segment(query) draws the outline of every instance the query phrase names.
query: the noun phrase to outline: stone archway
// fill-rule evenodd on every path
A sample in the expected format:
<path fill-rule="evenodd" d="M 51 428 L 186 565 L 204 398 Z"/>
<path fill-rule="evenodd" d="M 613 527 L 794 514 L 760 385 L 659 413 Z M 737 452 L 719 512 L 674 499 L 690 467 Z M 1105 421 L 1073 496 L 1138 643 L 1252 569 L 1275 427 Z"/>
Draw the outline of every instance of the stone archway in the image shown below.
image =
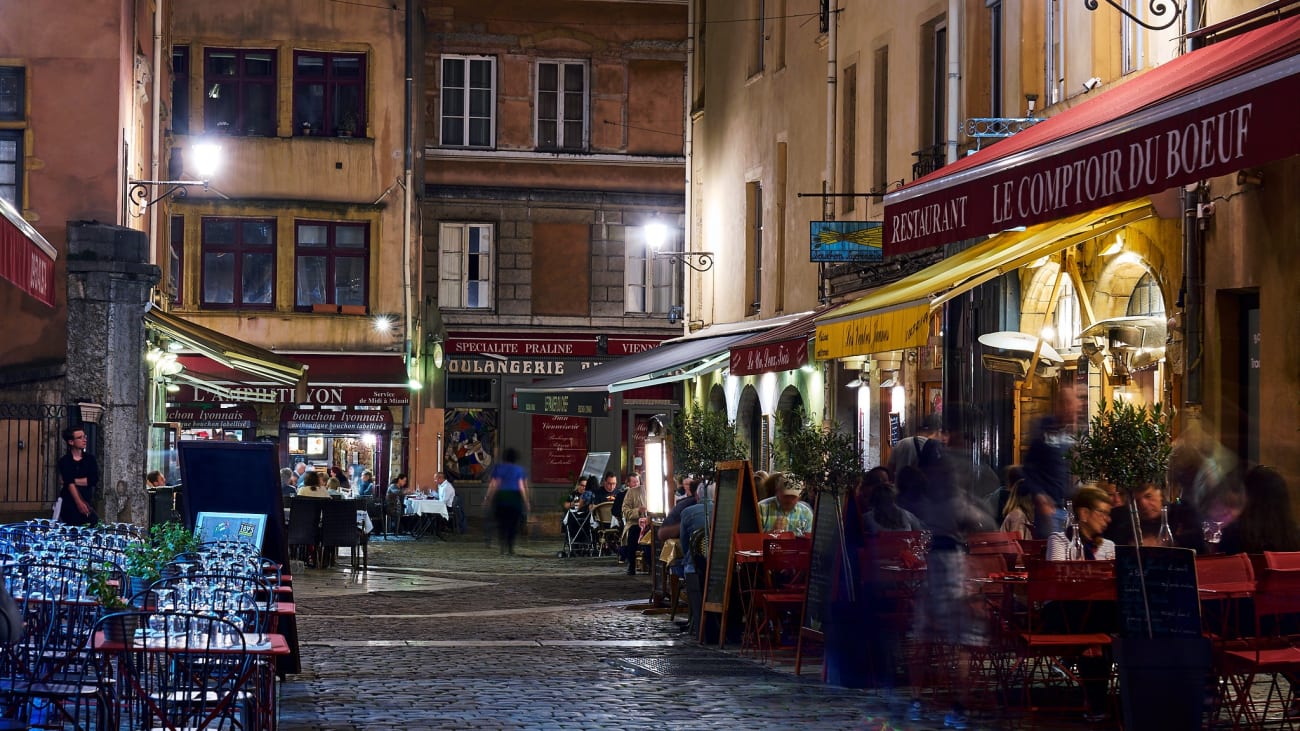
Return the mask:
<path fill-rule="evenodd" d="M 782 392 L 778 400 L 776 411 L 778 434 L 784 434 L 793 429 L 797 429 L 799 425 L 799 420 L 807 418 L 806 407 L 802 395 L 795 386 L 789 385 Z"/>
<path fill-rule="evenodd" d="M 710 389 L 706 407 L 709 412 L 713 412 L 726 413 L 727 408 L 725 390 L 720 384 L 714 384 Z"/>

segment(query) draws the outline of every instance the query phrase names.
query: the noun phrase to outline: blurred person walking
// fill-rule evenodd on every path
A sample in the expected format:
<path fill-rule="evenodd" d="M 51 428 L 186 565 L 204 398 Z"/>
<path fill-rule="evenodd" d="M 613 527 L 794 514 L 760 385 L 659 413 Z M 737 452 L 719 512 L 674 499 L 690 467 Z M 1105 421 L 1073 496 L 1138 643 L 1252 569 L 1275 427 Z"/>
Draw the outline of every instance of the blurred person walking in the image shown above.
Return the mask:
<path fill-rule="evenodd" d="M 525 472 L 518 464 L 518 451 L 512 447 L 507 447 L 504 451 L 502 460 L 492 467 L 489 485 L 484 501 L 485 506 L 489 505 L 497 527 L 500 554 L 505 555 L 514 555 L 514 547 L 521 522 L 525 520 L 529 501 Z"/>

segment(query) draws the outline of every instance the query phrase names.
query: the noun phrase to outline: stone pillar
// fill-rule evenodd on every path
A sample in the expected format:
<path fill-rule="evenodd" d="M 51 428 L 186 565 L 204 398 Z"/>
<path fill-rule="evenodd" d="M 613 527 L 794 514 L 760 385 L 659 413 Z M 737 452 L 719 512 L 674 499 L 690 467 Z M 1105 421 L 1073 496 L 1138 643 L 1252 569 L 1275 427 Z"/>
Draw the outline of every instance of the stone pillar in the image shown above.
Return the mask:
<path fill-rule="evenodd" d="M 91 221 L 75 221 L 68 224 L 67 284 L 68 320 L 66 391 L 68 402 L 87 401 L 101 404 L 106 408 L 100 417 L 95 452 L 101 471 L 99 513 L 103 521 L 145 524 L 148 514 L 144 479 L 148 424 L 143 314 L 152 288 L 160 279 L 160 268 L 149 263 L 147 235 L 132 229 Z"/>

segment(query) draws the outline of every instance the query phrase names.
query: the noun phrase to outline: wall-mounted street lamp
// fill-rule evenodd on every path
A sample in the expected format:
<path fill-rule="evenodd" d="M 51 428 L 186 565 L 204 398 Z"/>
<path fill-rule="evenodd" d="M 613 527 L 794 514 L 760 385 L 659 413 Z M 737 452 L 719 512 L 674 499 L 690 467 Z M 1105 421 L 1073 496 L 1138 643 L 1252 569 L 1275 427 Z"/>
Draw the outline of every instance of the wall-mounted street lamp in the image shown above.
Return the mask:
<path fill-rule="evenodd" d="M 698 272 L 705 272 L 712 268 L 714 253 L 710 252 L 661 251 L 668 238 L 669 228 L 656 217 L 651 220 L 643 226 L 643 233 L 647 246 L 651 253 L 653 259 L 660 260 L 665 259 L 674 264 L 682 264 Z"/>
<path fill-rule="evenodd" d="M 221 146 L 210 142 L 198 142 L 190 147 L 189 161 L 199 178 L 190 180 L 128 180 L 128 200 L 132 202 L 131 213 L 134 217 L 140 217 L 153 205 L 172 196 L 186 197 L 191 186 L 200 186 L 206 190 L 211 178 L 219 167 Z"/>

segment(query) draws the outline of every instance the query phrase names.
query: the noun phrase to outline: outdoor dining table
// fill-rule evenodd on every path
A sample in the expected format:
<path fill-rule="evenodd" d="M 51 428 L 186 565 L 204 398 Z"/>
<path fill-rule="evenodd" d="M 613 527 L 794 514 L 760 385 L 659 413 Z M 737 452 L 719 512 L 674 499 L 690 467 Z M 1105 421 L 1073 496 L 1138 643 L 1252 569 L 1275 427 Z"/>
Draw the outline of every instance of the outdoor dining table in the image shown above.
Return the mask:
<path fill-rule="evenodd" d="M 277 697 L 277 674 L 274 670 L 273 658 L 290 655 L 291 648 L 284 634 L 270 633 L 244 633 L 244 652 L 260 660 L 249 664 L 250 681 L 255 685 L 254 697 L 260 712 L 258 716 L 265 719 L 265 724 L 258 727 L 264 731 L 274 731 L 278 723 Z M 142 650 L 147 653 L 184 652 L 184 648 L 175 646 L 168 648 L 159 643 L 150 642 L 146 631 L 136 630 L 129 644 L 125 641 L 109 641 L 104 631 L 96 631 L 92 639 L 91 649 L 97 653 L 118 658 L 118 662 L 126 662 L 126 652 Z M 205 647 L 205 651 L 219 654 L 222 649 L 215 647 Z M 233 647 L 230 652 L 236 651 Z"/>
<path fill-rule="evenodd" d="M 405 502 L 406 514 L 418 516 L 418 521 L 411 534 L 417 538 L 424 536 L 435 525 L 435 521 L 440 518 L 446 522 L 450 521 L 448 508 L 445 502 L 437 499 L 407 498 Z"/>

